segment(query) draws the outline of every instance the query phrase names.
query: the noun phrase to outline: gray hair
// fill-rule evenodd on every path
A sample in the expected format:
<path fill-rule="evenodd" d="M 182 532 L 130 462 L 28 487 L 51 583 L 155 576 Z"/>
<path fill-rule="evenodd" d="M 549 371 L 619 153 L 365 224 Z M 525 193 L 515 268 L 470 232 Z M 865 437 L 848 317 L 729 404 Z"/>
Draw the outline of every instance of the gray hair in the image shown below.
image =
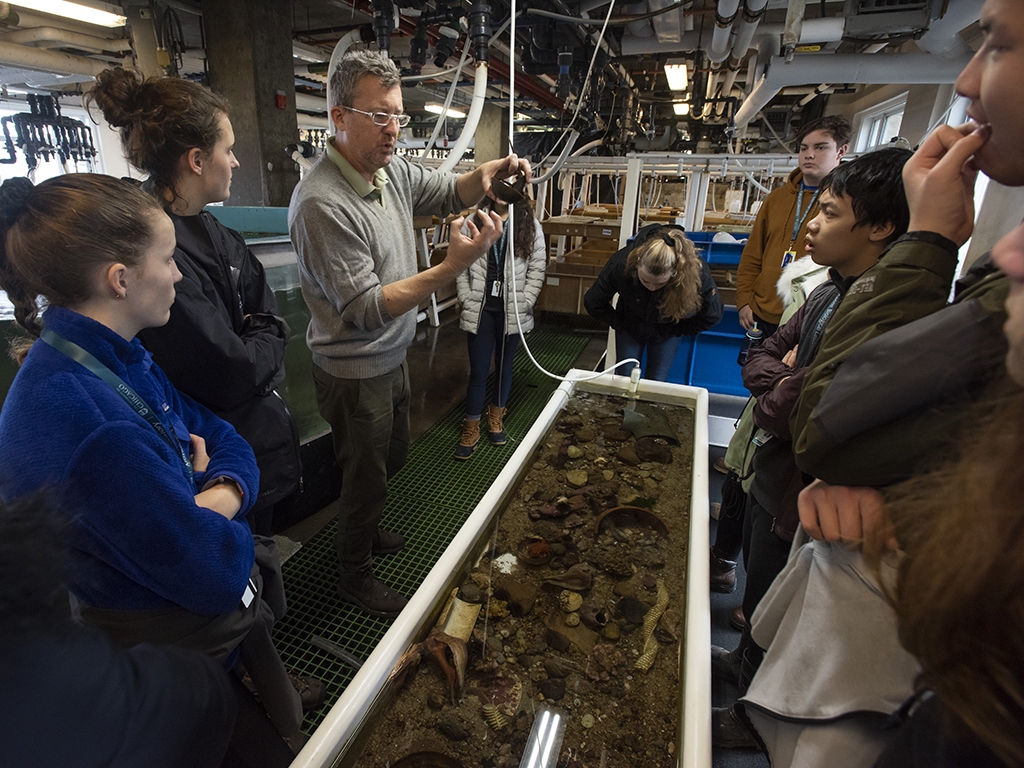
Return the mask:
<path fill-rule="evenodd" d="M 385 53 L 365 50 L 347 51 L 330 77 L 330 91 L 333 99 L 329 107 L 352 106 L 352 101 L 356 87 L 361 78 L 368 75 L 375 77 L 384 88 L 389 89 L 401 85 L 401 75 L 396 65 Z"/>

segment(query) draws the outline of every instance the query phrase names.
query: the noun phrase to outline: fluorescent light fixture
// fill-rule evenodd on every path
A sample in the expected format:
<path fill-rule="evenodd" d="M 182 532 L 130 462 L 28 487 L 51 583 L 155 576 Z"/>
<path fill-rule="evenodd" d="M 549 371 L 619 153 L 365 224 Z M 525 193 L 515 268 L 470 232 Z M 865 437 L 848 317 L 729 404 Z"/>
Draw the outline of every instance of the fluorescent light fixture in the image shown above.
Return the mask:
<path fill-rule="evenodd" d="M 565 723 L 563 713 L 553 708 L 541 706 L 538 711 L 530 733 L 528 737 L 526 748 L 519 768 L 554 768 L 557 761 L 560 746 L 563 739 Z"/>
<path fill-rule="evenodd" d="M 670 59 L 664 64 L 664 69 L 670 90 L 675 91 L 683 91 L 687 89 L 688 79 L 687 66 L 684 60 L 674 60 Z"/>
<path fill-rule="evenodd" d="M 302 61 L 313 63 L 324 63 L 330 61 L 330 54 L 316 47 L 300 43 L 293 42 L 292 46 L 293 50 L 293 57 Z"/>
<path fill-rule="evenodd" d="M 424 107 L 426 111 L 445 116 L 457 119 L 462 119 L 466 118 L 466 113 L 450 107 L 446 111 L 442 104 L 427 103 Z"/>
<path fill-rule="evenodd" d="M 91 3 L 70 2 L 66 0 L 20 0 L 11 5 L 63 17 L 95 25 L 113 28 L 124 26 L 127 22 L 127 18 L 123 15 L 120 7 L 101 2 Z"/>
<path fill-rule="evenodd" d="M 683 102 L 672 103 L 674 112 L 677 116 L 683 116 L 689 114 L 690 107 L 689 103 Z"/>

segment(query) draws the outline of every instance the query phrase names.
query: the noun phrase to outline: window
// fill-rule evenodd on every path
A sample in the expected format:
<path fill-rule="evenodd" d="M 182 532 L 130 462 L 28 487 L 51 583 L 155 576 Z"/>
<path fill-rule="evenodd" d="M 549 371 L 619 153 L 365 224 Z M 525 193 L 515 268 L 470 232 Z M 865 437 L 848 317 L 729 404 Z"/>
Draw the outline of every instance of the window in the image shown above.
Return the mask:
<path fill-rule="evenodd" d="M 905 93 L 857 114 L 855 120 L 859 127 L 857 131 L 854 151 L 858 153 L 865 152 L 889 143 L 892 139 L 898 137 L 908 94 Z"/>

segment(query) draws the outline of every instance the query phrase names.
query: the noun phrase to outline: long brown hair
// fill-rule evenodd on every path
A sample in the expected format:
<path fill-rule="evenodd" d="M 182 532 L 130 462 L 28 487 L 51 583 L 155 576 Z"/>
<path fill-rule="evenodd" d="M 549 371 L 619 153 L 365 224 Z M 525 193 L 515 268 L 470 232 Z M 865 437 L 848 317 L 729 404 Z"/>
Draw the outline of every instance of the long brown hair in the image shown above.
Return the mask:
<path fill-rule="evenodd" d="M 100 174 L 68 174 L 47 180 L 34 187 L 28 179 L 19 177 L 6 180 L 0 188 L 0 285 L 14 305 L 16 322 L 33 338 L 38 337 L 42 327 L 38 316 L 41 296 L 47 304 L 73 307 L 89 299 L 94 291 L 98 270 L 107 265 L 119 262 L 129 266 L 138 265 L 153 236 L 154 216 L 162 210 L 156 200 L 131 183 Z M 17 339 L 12 345 L 12 355 L 20 362 L 30 345 Z"/>
<path fill-rule="evenodd" d="M 660 289 L 659 309 L 665 317 L 678 321 L 690 316 L 699 310 L 703 301 L 701 293 L 701 263 L 693 244 L 680 229 L 666 227 L 654 232 L 640 245 L 633 249 L 627 257 L 626 270 L 628 275 L 636 275 L 640 266 L 655 277 L 671 272 L 670 280 Z"/>
<path fill-rule="evenodd" d="M 220 136 L 220 116 L 228 114 L 228 102 L 200 84 L 177 78 L 145 78 L 137 71 L 121 68 L 112 68 L 100 72 L 93 87 L 87 92 L 85 98 L 87 107 L 95 103 L 111 126 L 119 129 L 124 154 L 132 165 L 149 174 L 158 191 L 177 197 L 174 186 L 179 158 L 193 148 L 199 148 L 205 156 L 211 152 Z"/>
<path fill-rule="evenodd" d="M 888 507 L 906 556 L 901 564 L 894 599 L 902 645 L 922 661 L 924 684 L 934 689 L 943 705 L 1007 764 L 1024 764 L 1024 509 L 1024 392 L 1006 378 L 969 416 L 977 427 L 964 441 L 960 457 L 893 489 L 888 495 Z"/>

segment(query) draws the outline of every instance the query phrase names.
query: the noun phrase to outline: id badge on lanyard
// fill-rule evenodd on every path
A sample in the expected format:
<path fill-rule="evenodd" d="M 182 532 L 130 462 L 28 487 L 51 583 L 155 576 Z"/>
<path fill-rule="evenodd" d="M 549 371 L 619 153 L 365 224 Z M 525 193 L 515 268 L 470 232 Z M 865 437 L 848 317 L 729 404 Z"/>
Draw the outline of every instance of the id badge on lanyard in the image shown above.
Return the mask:
<path fill-rule="evenodd" d="M 796 259 L 796 252 L 791 248 L 784 253 L 781 266 L 784 269 L 791 263 Z"/>

